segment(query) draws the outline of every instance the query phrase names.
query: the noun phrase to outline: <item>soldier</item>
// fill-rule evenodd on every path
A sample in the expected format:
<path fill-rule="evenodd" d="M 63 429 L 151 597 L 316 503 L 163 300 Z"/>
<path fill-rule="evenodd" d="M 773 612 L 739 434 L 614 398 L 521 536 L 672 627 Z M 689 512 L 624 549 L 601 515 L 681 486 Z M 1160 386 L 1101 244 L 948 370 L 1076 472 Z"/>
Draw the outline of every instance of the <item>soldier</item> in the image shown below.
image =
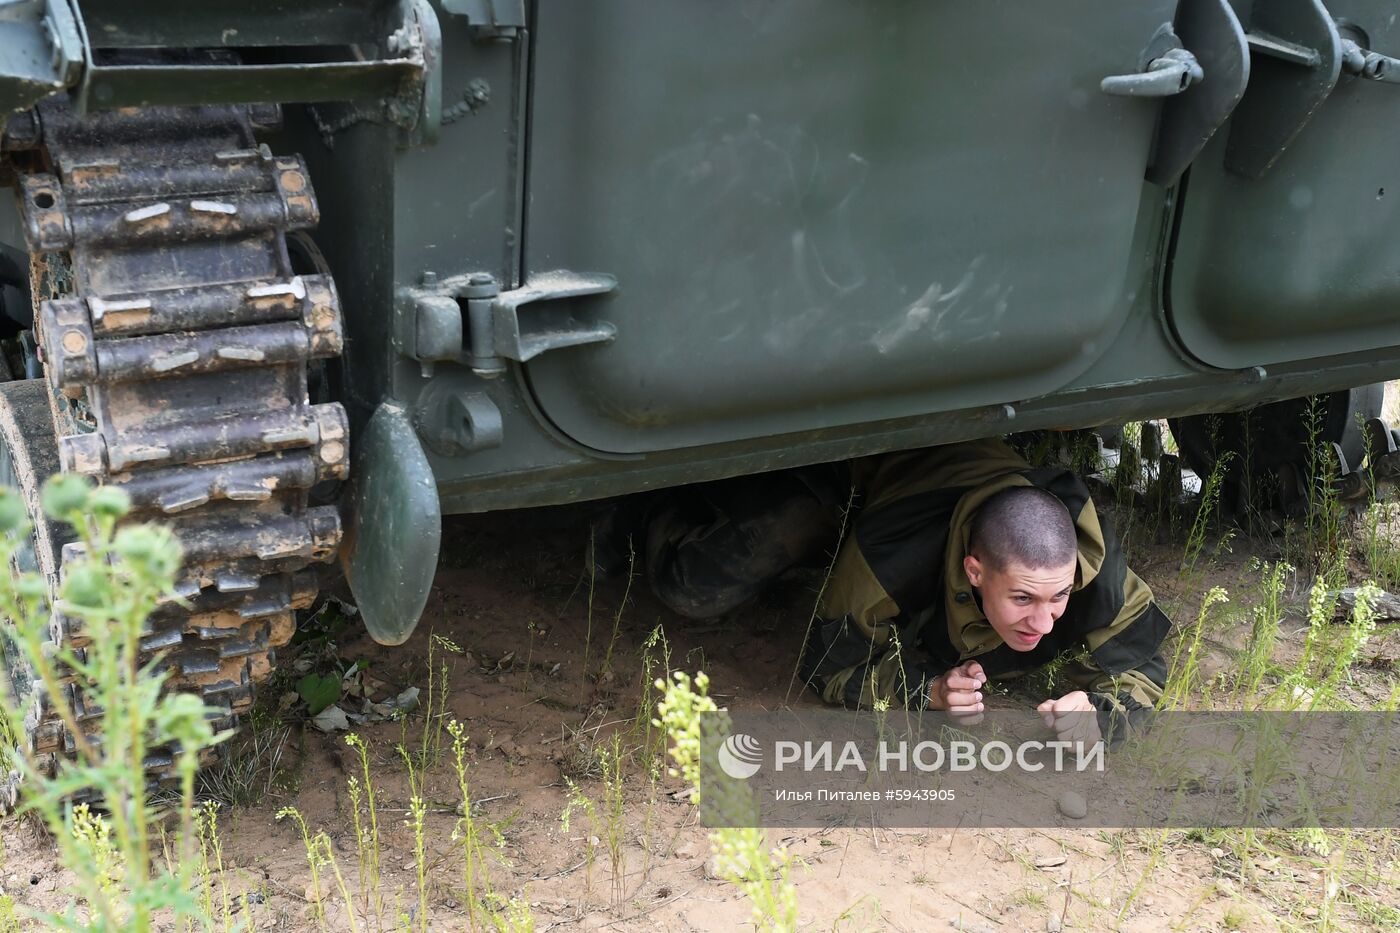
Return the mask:
<path fill-rule="evenodd" d="M 853 488 L 860 508 L 853 513 L 812 630 L 807 633 L 800 668 L 804 681 L 829 703 L 868 709 L 877 701 L 975 716 L 983 710 L 983 687 L 989 678 L 1009 678 L 1044 665 L 1068 650 L 1075 653 L 1062 674 L 1080 689 L 1039 704 L 1048 726 L 1083 740 L 1085 722 L 1115 736 L 1139 724 L 1161 697 L 1167 671 L 1158 649 L 1171 626 L 1145 583 L 1126 566 L 1119 541 L 1097 511 L 1084 483 L 1067 469 L 1033 468 L 999 440 L 992 439 L 867 458 L 852 463 L 847 473 L 831 466 L 695 487 L 652 512 L 645 537 L 647 572 L 659 597 L 679 613 L 695 618 L 716 616 L 741 604 L 787 568 L 831 552 L 845 500 L 841 487 Z"/>

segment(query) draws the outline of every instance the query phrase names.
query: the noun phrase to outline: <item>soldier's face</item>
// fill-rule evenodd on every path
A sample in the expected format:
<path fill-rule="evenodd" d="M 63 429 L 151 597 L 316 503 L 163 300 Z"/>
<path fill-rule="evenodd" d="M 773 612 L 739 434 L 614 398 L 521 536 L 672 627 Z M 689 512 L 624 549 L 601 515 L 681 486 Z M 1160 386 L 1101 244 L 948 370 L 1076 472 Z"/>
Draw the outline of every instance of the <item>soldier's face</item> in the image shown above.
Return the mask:
<path fill-rule="evenodd" d="M 1033 569 L 1013 563 L 1000 570 L 969 555 L 964 562 L 969 581 L 979 590 L 983 610 L 991 626 L 1009 647 L 1018 651 L 1031 651 L 1052 630 L 1055 623 L 1065 610 L 1074 582 L 1077 563 L 1073 561 L 1060 568 Z"/>

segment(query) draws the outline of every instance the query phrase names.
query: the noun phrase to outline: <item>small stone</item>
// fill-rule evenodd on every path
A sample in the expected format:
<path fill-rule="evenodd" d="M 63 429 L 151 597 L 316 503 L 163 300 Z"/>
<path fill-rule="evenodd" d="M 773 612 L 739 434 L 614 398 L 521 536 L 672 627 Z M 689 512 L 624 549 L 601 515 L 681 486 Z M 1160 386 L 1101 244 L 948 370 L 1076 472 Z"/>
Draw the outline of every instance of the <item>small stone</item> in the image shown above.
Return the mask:
<path fill-rule="evenodd" d="M 1083 819 L 1087 814 L 1087 802 L 1084 796 L 1074 791 L 1065 791 L 1057 800 L 1057 806 L 1061 813 L 1072 819 Z"/>
<path fill-rule="evenodd" d="M 1226 854 L 1222 848 L 1215 847 L 1210 850 L 1210 854 L 1213 859 L 1219 860 L 1224 858 Z"/>
<path fill-rule="evenodd" d="M 385 704 L 402 711 L 410 711 L 416 708 L 419 703 L 420 689 L 415 686 L 406 689 Z"/>
<path fill-rule="evenodd" d="M 706 861 L 702 869 L 702 875 L 706 880 L 717 881 L 724 881 L 729 880 L 721 869 L 721 856 L 717 853 L 713 853 Z M 740 871 L 746 870 L 746 863 L 737 864 L 731 861 L 724 864 Z"/>
<path fill-rule="evenodd" d="M 1047 918 L 1046 925 L 1047 933 L 1061 933 L 1063 926 L 1060 917 L 1056 915 L 1052 915 Z"/>
<path fill-rule="evenodd" d="M 1236 894 L 1233 882 L 1227 878 L 1221 878 L 1216 881 L 1217 889 L 1221 895 L 1228 897 L 1232 897 Z"/>
<path fill-rule="evenodd" d="M 1304 916 L 1309 919 L 1316 918 L 1319 914 L 1319 909 L 1314 907 L 1307 907 L 1302 912 Z"/>
<path fill-rule="evenodd" d="M 307 883 L 304 892 L 304 899 L 309 903 L 316 903 L 318 899 L 317 896 L 316 887 L 312 884 Z"/>
<path fill-rule="evenodd" d="M 346 713 L 337 705 L 332 704 L 312 718 L 311 722 L 314 727 L 323 732 L 345 731 L 349 729 L 350 723 Z"/>
<path fill-rule="evenodd" d="M 965 920 L 959 917 L 955 917 L 949 919 L 949 925 L 955 930 L 960 931 L 960 933 L 998 933 L 998 931 L 988 926 L 976 921 Z"/>
<path fill-rule="evenodd" d="M 1061 855 L 1054 855 L 1052 856 L 1044 856 L 1036 859 L 1034 863 L 1037 868 L 1045 869 L 1057 867 L 1064 865 L 1067 860 L 1065 856 Z"/>

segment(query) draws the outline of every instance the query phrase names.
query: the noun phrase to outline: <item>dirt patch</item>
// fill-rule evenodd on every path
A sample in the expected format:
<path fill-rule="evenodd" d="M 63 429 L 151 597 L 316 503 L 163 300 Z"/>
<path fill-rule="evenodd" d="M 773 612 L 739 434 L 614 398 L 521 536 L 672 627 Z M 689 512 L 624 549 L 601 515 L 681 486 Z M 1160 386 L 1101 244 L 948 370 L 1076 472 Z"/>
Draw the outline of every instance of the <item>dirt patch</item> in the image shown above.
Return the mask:
<path fill-rule="evenodd" d="M 377 699 L 416 685 L 430 702 L 429 643 L 437 635 L 461 651 L 434 645 L 434 664 L 449 667 L 444 714 L 466 724 L 475 825 L 489 838 L 489 873 L 502 904 L 513 895 L 530 906 L 536 930 L 733 930 L 747 927 L 751 907 L 734 886 L 709 876 L 707 834 L 674 777 L 647 778 L 638 752 L 627 756 L 623 818 L 616 826 L 576 809 L 566 830 L 560 819 L 573 796 L 604 800 L 595 752 L 613 741 L 629 753 L 644 742 L 645 724 L 637 722 L 649 637 L 663 627 L 673 669 L 707 671 L 717 701 L 737 710 L 820 704 L 795 684 L 796 654 L 821 580 L 818 572 L 793 575 L 755 604 L 716 622 L 698 625 L 670 615 L 638 580 L 590 581 L 582 570 L 586 527 L 575 510 L 453 519 L 444 530 L 443 557 L 427 613 L 408 645 L 386 650 L 348 628 L 336 645 L 302 648 L 360 662 Z M 1323 929 L 1330 909 L 1332 929 L 1362 928 L 1400 906 L 1394 885 L 1395 841 L 1390 833 L 1348 837 L 1379 864 L 1372 885 L 1348 881 L 1340 895 L 1326 857 L 1244 862 L 1211 834 L 1175 832 L 836 829 L 769 835 L 798 858 L 795 879 L 802 918 L 812 929 L 871 930 L 1025 930 L 1214 930 Z M 259 802 L 221 812 L 225 881 L 235 896 L 251 891 L 250 914 L 259 930 L 321 929 L 313 914 L 310 870 L 299 831 L 277 811 L 295 806 L 313 830 L 325 829 L 362 913 L 374 914 L 374 894 L 357 884 L 357 846 L 348 783 L 361 764 L 342 736 L 297 726 L 284 744 L 277 773 L 249 779 L 266 783 Z M 421 711 L 404 721 L 363 726 L 379 814 L 382 924 L 362 915 L 358 929 L 412 929 L 418 901 L 409 771 L 396 747 L 401 744 L 427 763 L 418 791 L 425 804 L 429 930 L 469 930 L 458 808 L 461 797 L 447 739 L 428 726 Z M 1138 545 L 1132 563 L 1179 622 L 1190 622 L 1208 586 L 1225 585 L 1247 609 L 1254 581 L 1251 546 L 1237 538 L 1206 570 L 1183 578 L 1178 569 L 1180 545 Z M 4 827 L 3 888 L 26 906 L 61 909 L 67 888 L 47 842 L 22 823 Z M 1396 676 L 1385 662 L 1360 670 L 1349 689 L 1384 698 Z M 1220 669 L 1226 671 L 1242 644 L 1242 622 L 1212 631 Z M 1384 660 L 1400 653 L 1398 633 L 1383 629 L 1371 652 Z M 325 929 L 350 929 L 343 907 L 332 906 Z M 1298 626 L 1283 631 L 1286 652 Z"/>

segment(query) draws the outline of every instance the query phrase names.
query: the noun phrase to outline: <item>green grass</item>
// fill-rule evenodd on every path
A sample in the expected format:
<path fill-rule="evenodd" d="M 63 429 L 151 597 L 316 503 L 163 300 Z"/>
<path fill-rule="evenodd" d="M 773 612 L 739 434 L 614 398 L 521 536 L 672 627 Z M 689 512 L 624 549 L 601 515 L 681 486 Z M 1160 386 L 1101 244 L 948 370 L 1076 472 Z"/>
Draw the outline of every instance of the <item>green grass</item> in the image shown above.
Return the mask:
<path fill-rule="evenodd" d="M 43 487 L 42 506 L 52 518 L 69 522 L 81 543 L 82 555 L 66 564 L 57 607 L 78 626 L 100 632 L 81 653 L 48 642 L 48 585 L 38 574 L 16 571 L 11 554 L 30 532 L 24 504 L 13 490 L 0 489 L 0 563 L 13 571 L 0 576 L 0 615 L 9 620 L 9 635 L 38 678 L 40 692 L 52 697 L 74 743 L 74 758 L 59 760 L 54 775 L 20 743 L 20 757 L 11 760 L 26 779 L 20 812 L 35 816 L 52 835 L 60 862 L 73 873 L 72 898 L 61 915 L 20 910 L 31 919 L 52 928 L 147 933 L 161 920 L 185 928 L 208 919 L 193 893 L 196 838 L 194 779 L 200 752 L 215 742 L 202 700 L 185 693 L 161 697 L 161 675 L 140 665 L 140 642 L 145 622 L 158 600 L 170 592 L 181 559 L 177 542 L 166 529 L 117 522 L 130 510 L 127 496 L 114 488 L 92 489 L 87 481 L 71 475 L 51 478 Z M 162 812 L 147 790 L 143 764 L 148 750 L 174 744 L 178 789 L 173 809 Z M 16 697 L 7 678 L 0 678 L 0 709 L 12 735 L 22 734 L 24 717 L 36 696 Z M 71 678 L 101 712 L 97 728 L 80 726 L 63 697 L 62 682 Z M 103 802 L 103 813 L 68 805 L 79 791 Z M 158 837 L 168 818 L 174 821 L 165 846 Z"/>
<path fill-rule="evenodd" d="M 345 811 L 322 826 L 291 807 L 281 810 L 305 849 L 309 923 L 324 931 L 417 933 L 449 927 L 513 933 L 537 926 L 521 873 L 507 856 L 507 826 L 485 819 L 474 788 L 472 755 L 465 727 L 448 716 L 454 644 L 431 636 L 419 730 L 405 729 L 392 756 L 360 735 L 348 738 L 354 768 L 344 787 Z M 1202 570 L 1223 560 L 1219 546 L 1211 549 L 1223 479 L 1211 474 L 1188 530 L 1177 530 L 1182 584 L 1193 604 L 1168 644 L 1167 709 L 1395 708 L 1400 685 L 1390 685 L 1388 699 L 1374 700 L 1380 676 L 1361 669 L 1379 633 L 1366 589 L 1349 618 L 1335 622 L 1335 592 L 1359 566 L 1387 587 L 1400 577 L 1394 503 L 1376 502 L 1355 522 L 1323 516 L 1298 526 L 1290 561 L 1254 561 L 1229 588 L 1192 589 Z M 1096 926 L 1134 919 L 1169 865 L 1210 865 L 1179 928 L 1191 929 L 1208 912 L 1224 928 L 1248 927 L 1266 917 L 1279 918 L 1281 928 L 1312 931 L 1394 927 L 1400 844 L 1392 831 L 1299 829 L 1126 831 L 1104 834 L 1110 859 L 1124 875 L 1107 908 L 1078 891 L 1065 892 Z M 617 720 L 592 719 L 565 746 L 580 758 L 563 809 L 575 818 L 589 877 L 607 871 L 591 909 L 621 916 L 641 895 L 656 838 L 676 821 L 656 807 L 668 748 L 677 777 L 698 791 L 699 714 L 712 708 L 705 677 L 676 675 L 669 641 L 658 624 L 635 654 L 617 650 L 631 591 L 624 588 L 605 641 L 592 645 L 590 609 L 587 678 L 637 685 Z M 230 814 L 274 792 L 287 726 L 273 716 L 251 733 L 255 749 L 211 784 L 224 806 L 196 808 L 192 792 L 163 799 L 175 821 L 145 836 L 146 856 L 130 854 L 140 842 L 133 819 L 57 807 L 51 831 L 61 861 L 76 866 L 74 910 L 88 914 L 88 929 L 149 929 L 170 919 L 187 929 L 234 930 L 253 921 L 250 895 L 260 883 L 230 867 L 223 847 Z M 759 829 L 712 833 L 714 864 L 729 885 L 749 900 L 756 929 L 793 930 L 801 919 L 837 929 L 877 929 L 884 922 L 879 903 L 864 898 L 833 917 L 809 917 L 792 881 L 798 862 Z M 1152 503 L 1117 487 L 1110 508 L 1137 520 L 1134 547 L 1154 539 Z M 155 694 L 133 681 L 110 700 L 120 722 L 138 721 Z M 376 781 L 388 762 L 408 775 L 407 809 L 388 810 Z M 174 879 L 145 914 L 132 906 L 144 865 L 151 880 Z M 1018 895 L 1021 908 L 1060 912 L 1059 895 L 1028 888 Z M 142 813 L 136 779 L 115 769 L 111 793 Z M 449 826 L 428 817 L 442 806 L 432 792 L 446 781 L 459 806 Z M 1233 662 L 1220 676 L 1206 677 L 1204 658 L 1221 644 L 1233 645 Z M 20 927 L 22 910 L 0 897 L 0 933 Z M 751 807 L 741 788 L 706 787 L 732 808 Z M 1265 750 L 1239 766 L 1258 777 L 1277 767 Z M 341 854 L 331 839 L 342 827 L 354 834 L 354 854 Z M 410 870 L 406 884 L 392 884 L 383 868 L 402 864 Z M 136 612 L 129 579 L 108 581 Z M 1329 507 L 1327 487 L 1312 490 L 1324 510 Z M 449 915 L 441 905 L 449 895 L 462 909 Z M 647 861 L 638 867 L 632 842 L 640 842 Z M 1295 875 L 1311 880 L 1300 887 L 1281 880 Z M 404 852 L 390 851 L 394 838 L 405 839 Z M 933 886 L 937 872 L 914 876 Z"/>

